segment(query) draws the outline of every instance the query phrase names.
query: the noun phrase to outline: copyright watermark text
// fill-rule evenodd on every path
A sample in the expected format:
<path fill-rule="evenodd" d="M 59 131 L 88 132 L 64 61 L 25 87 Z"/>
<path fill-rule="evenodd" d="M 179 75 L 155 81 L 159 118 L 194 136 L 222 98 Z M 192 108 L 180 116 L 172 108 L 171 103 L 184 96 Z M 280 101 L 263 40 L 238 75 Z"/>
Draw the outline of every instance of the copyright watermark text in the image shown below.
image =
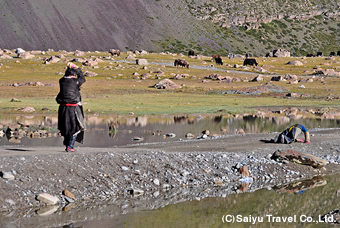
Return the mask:
<path fill-rule="evenodd" d="M 267 222 L 268 223 L 301 223 L 299 222 L 306 223 L 331 223 L 335 222 L 333 216 L 322 216 L 320 215 L 316 218 L 309 216 L 305 215 L 301 215 L 297 216 L 298 215 L 286 216 L 277 216 L 270 214 L 263 216 L 258 216 L 246 215 L 248 216 L 240 215 L 232 215 L 228 214 L 222 216 L 222 222 L 225 223 L 246 223 L 255 224 Z"/>

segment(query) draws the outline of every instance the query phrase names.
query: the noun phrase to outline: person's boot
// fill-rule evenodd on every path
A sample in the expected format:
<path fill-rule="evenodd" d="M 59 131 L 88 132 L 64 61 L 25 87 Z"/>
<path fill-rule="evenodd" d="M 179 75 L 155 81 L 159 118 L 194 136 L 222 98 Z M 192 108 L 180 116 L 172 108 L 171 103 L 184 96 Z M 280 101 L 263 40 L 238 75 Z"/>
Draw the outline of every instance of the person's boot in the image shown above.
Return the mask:
<path fill-rule="evenodd" d="M 69 144 L 66 148 L 65 151 L 68 152 L 75 152 L 76 150 L 75 151 L 74 146 L 76 139 L 76 135 L 74 135 L 70 140 Z"/>

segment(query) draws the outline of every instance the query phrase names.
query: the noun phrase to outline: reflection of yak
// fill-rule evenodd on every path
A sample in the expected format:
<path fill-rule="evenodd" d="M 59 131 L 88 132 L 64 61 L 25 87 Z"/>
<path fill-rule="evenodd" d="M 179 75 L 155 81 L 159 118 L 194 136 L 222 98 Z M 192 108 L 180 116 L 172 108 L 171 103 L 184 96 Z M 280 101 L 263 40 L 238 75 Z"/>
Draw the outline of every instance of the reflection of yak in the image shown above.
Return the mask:
<path fill-rule="evenodd" d="M 174 122 L 177 123 L 185 122 L 188 118 L 188 116 L 174 116 Z"/>
<path fill-rule="evenodd" d="M 195 56 L 195 52 L 192 50 L 191 49 L 188 53 L 188 56 Z"/>
<path fill-rule="evenodd" d="M 179 66 L 185 67 L 189 68 L 189 65 L 187 61 L 183 59 L 176 59 L 174 62 L 174 66 L 178 67 Z"/>
<path fill-rule="evenodd" d="M 243 65 L 243 66 L 250 65 L 254 65 L 258 66 L 258 62 L 257 64 L 256 59 L 245 59 Z"/>

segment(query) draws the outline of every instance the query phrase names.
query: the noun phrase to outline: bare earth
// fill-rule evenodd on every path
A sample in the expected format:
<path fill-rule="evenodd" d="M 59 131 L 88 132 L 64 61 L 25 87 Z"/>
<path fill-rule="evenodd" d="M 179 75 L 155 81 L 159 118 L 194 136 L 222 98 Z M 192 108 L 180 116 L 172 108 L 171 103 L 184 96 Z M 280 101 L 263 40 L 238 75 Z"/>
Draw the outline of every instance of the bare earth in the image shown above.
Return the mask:
<path fill-rule="evenodd" d="M 277 134 L 249 134 L 199 140 L 198 139 L 164 143 L 147 144 L 110 148 L 100 148 L 78 147 L 78 152 L 72 153 L 65 153 L 63 147 L 0 147 L 0 169 L 1 173 L 10 172 L 16 177 L 13 181 L 0 178 L 0 213 L 6 213 L 15 209 L 39 208 L 45 205 L 35 198 L 40 193 L 45 192 L 60 198 L 59 206 L 65 208 L 68 204 L 62 194 L 65 189 L 74 194 L 77 204 L 91 203 L 111 199 L 117 199 L 138 193 L 144 197 L 153 194 L 158 191 L 178 191 L 183 188 L 199 189 L 205 186 L 220 188 L 224 186 L 238 186 L 242 177 L 234 167 L 244 163 L 249 169 L 253 182 L 246 191 L 250 191 L 260 188 L 286 183 L 294 180 L 311 178 L 316 175 L 322 175 L 339 173 L 340 152 L 339 138 L 340 130 L 317 129 L 311 131 L 311 143 L 276 144 L 268 142 Z M 327 160 L 329 163 L 326 167 L 319 170 L 307 166 L 290 163 L 286 164 L 276 162 L 270 159 L 271 155 L 278 150 L 286 150 L 288 149 L 308 153 Z"/>

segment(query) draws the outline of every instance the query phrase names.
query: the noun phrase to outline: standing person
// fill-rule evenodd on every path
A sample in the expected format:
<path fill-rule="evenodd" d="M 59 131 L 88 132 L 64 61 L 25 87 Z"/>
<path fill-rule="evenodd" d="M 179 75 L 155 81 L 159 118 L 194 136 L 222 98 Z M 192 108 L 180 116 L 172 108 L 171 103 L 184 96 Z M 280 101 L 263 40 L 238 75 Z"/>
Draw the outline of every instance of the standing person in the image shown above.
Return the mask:
<path fill-rule="evenodd" d="M 273 139 L 274 142 L 277 143 L 286 143 L 288 144 L 294 142 L 294 141 L 299 142 L 310 143 L 310 135 L 308 131 L 304 126 L 299 124 L 295 124 L 285 130 Z M 305 140 L 299 139 L 297 138 L 298 136 L 301 132 L 303 132 L 305 137 Z"/>
<path fill-rule="evenodd" d="M 84 117 L 83 108 L 81 102 L 80 87 L 86 80 L 80 68 L 78 68 L 74 63 L 68 63 L 67 68 L 63 77 L 59 81 L 60 91 L 57 96 L 56 100 L 59 105 L 58 114 L 58 128 L 61 134 L 64 138 L 63 144 L 66 146 L 65 152 L 75 152 L 74 145 L 75 141 L 83 143 L 85 125 L 84 124 Z"/>

